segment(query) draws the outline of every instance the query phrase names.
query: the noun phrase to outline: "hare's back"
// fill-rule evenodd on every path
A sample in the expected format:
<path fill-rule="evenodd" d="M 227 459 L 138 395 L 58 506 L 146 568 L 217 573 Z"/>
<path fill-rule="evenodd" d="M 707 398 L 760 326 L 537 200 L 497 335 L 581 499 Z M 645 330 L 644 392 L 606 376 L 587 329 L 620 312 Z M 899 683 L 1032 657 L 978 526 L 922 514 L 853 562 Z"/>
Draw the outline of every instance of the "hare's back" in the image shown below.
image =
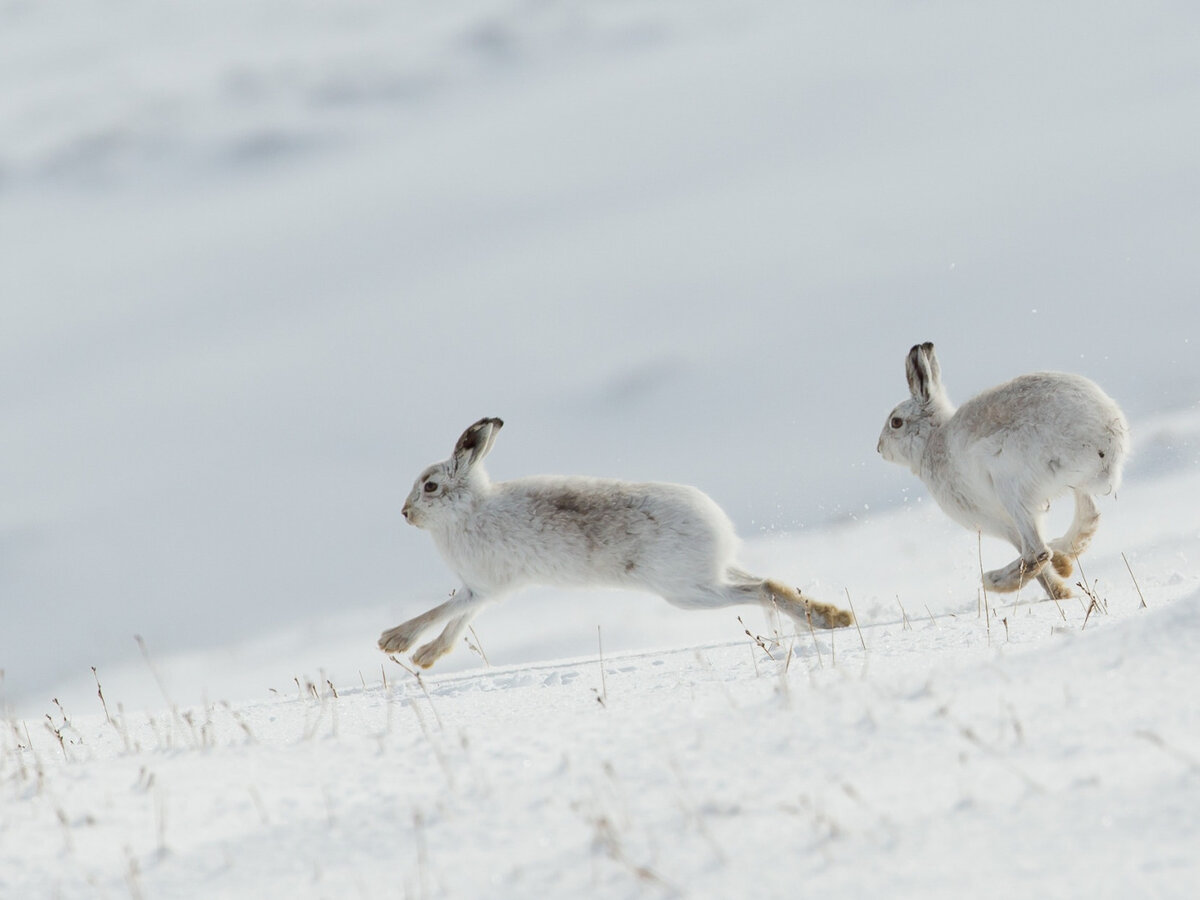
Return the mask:
<path fill-rule="evenodd" d="M 951 420 L 956 430 L 977 438 L 1002 433 L 1010 433 L 1029 428 L 1048 429 L 1043 435 L 1088 432 L 1104 427 L 1114 419 L 1123 419 L 1119 408 L 1096 384 L 1081 375 L 1047 372 L 1025 375 L 983 392 L 961 406 Z"/>
<path fill-rule="evenodd" d="M 497 486 L 507 502 L 524 507 L 532 521 L 565 533 L 582 532 L 593 535 L 605 535 L 612 541 L 623 535 L 642 541 L 675 535 L 694 539 L 732 530 L 731 524 L 721 509 L 704 493 L 691 486 L 656 482 L 643 483 L 577 476 L 541 476 L 506 482 Z"/>
<path fill-rule="evenodd" d="M 1043 463 L 1055 471 L 1096 482 L 1096 487 L 1113 487 L 1120 479 L 1120 468 L 1126 455 L 1128 426 L 1119 407 L 1095 383 L 1080 375 L 1051 372 L 1025 375 L 984 392 L 961 406 L 948 424 L 947 440 L 969 455 L 989 458 L 988 466 L 1037 467 Z"/>

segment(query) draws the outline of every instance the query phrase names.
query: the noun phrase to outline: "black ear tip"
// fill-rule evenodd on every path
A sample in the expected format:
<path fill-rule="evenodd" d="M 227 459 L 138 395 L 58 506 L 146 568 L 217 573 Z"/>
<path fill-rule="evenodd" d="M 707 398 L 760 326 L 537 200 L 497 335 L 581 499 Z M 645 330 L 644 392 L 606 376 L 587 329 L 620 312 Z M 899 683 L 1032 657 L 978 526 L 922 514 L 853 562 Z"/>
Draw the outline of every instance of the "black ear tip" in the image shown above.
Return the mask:
<path fill-rule="evenodd" d="M 934 350 L 934 343 L 926 341 L 920 347 L 927 353 L 932 354 Z"/>

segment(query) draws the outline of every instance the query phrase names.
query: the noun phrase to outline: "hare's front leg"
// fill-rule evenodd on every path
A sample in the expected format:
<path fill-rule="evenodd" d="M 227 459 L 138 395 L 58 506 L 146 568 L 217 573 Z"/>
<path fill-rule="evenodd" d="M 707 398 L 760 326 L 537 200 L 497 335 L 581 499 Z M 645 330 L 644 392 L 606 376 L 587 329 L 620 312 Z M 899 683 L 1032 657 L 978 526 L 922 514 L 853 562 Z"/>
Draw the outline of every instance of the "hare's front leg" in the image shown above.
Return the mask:
<path fill-rule="evenodd" d="M 495 599 L 474 592 L 464 586 L 452 599 L 455 614 L 437 638 L 421 647 L 413 655 L 413 662 L 424 668 L 428 668 L 442 656 L 451 651 L 470 623 L 489 599 Z"/>
<path fill-rule="evenodd" d="M 465 630 L 470 621 L 475 615 L 471 612 L 452 619 L 438 637 L 421 647 L 413 654 L 412 658 L 415 663 L 423 668 L 428 668 L 441 657 L 451 651 Z"/>
<path fill-rule="evenodd" d="M 406 652 L 416 641 L 420 635 L 448 619 L 454 619 L 462 613 L 464 607 L 474 605 L 476 598 L 469 588 L 463 587 L 457 591 L 451 599 L 426 612 L 382 633 L 378 642 L 379 649 L 388 654 Z"/>
<path fill-rule="evenodd" d="M 1016 591 L 1036 578 L 1045 586 L 1047 582 L 1041 579 L 1043 570 L 1053 557 L 1053 551 L 1043 538 L 1041 531 L 1041 515 L 1033 511 L 1037 506 L 1036 502 L 1027 500 L 1017 484 L 996 479 L 997 496 L 1010 516 L 1009 539 L 1020 552 L 1020 557 L 1001 569 L 989 571 L 984 574 L 984 584 L 988 589 L 999 592 Z"/>

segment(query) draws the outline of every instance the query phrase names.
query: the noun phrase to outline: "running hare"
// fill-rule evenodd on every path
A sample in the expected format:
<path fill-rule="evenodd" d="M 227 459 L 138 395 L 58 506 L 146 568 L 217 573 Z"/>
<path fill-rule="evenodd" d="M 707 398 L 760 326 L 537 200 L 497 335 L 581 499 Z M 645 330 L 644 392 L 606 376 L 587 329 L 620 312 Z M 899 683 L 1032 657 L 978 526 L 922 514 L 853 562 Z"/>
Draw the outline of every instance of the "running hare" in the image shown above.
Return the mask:
<path fill-rule="evenodd" d="M 733 565 L 738 542 L 730 521 L 713 500 L 694 487 L 664 483 L 636 483 L 588 477 L 537 476 L 492 483 L 481 465 L 503 424 L 499 418 L 483 418 L 464 431 L 449 458 L 422 471 L 404 505 L 403 514 L 410 523 L 430 532 L 439 551 L 464 584 L 448 601 L 381 634 L 378 644 L 385 653 L 405 653 L 423 633 L 446 622 L 441 634 L 415 651 L 413 661 L 426 668 L 451 649 L 483 604 L 525 585 L 612 586 L 653 592 L 680 608 L 701 609 L 747 604 L 776 607 L 798 622 L 829 628 L 852 624 L 849 612 L 809 599 L 790 586 L 750 575 Z"/>
<path fill-rule="evenodd" d="M 945 392 L 932 342 L 914 346 L 907 355 L 906 368 L 911 397 L 895 408 L 884 425 L 877 448 L 885 460 L 906 465 L 923 481 L 943 511 L 963 526 L 1009 540 L 1021 555 L 1008 566 L 984 574 L 985 587 L 1000 592 L 1015 591 L 1035 576 L 1052 598 L 1070 597 L 1070 589 L 1062 579 L 1072 572 L 1072 558 L 1083 552 L 1096 532 L 1100 515 L 1093 495 L 1117 490 L 1128 449 L 1128 424 L 1117 404 L 1092 382 L 1082 376 L 1059 373 L 1039 373 L 1021 376 L 983 392 L 956 410 Z M 1070 490 L 1074 493 L 1075 517 L 1065 535 L 1047 543 L 1043 536 L 1043 517 L 1052 500 Z"/>

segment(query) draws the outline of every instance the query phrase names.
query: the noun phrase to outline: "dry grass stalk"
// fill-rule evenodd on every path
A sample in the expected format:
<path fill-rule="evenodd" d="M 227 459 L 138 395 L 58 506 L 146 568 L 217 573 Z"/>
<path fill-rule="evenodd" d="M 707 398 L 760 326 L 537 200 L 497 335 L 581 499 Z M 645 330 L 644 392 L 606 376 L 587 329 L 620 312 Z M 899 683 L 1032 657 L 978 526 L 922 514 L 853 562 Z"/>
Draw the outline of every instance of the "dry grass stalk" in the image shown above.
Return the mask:
<path fill-rule="evenodd" d="M 754 642 L 770 660 L 774 662 L 775 658 L 767 644 L 766 640 L 763 636 L 753 634 L 748 628 L 742 618 L 739 615 L 736 620 L 743 626 L 744 634 Z M 757 660 L 755 659 L 756 676 L 757 674 Z M 771 641 L 777 645 L 779 641 Z"/>
<path fill-rule="evenodd" d="M 1079 571 L 1082 582 L 1080 586 L 1090 598 L 1095 599 L 1097 595 L 1093 585 L 1089 582 L 1079 559 L 1078 554 L 1073 554 L 1074 562 Z M 1107 600 L 1101 600 L 1098 606 L 1106 615 L 1108 613 Z"/>
<path fill-rule="evenodd" d="M 982 556 L 982 532 L 977 530 L 977 548 L 979 569 L 981 577 L 982 600 L 985 614 L 987 610 L 988 602 L 987 590 L 984 585 L 986 584 Z"/>
<path fill-rule="evenodd" d="M 486 668 L 490 668 L 490 662 L 484 650 L 473 625 L 469 625 L 468 628 L 471 638 L 463 638 L 470 650 L 480 656 L 484 663 Z"/>
<path fill-rule="evenodd" d="M 106 702 L 98 677 L 97 667 L 93 666 L 92 665 L 91 670 L 97 685 L 97 692 L 108 723 L 114 725 L 113 721 L 110 715 Z"/>
<path fill-rule="evenodd" d="M 1085 610 L 1085 617 L 1081 630 L 1085 629 L 1090 616 L 1093 611 L 1108 612 L 1106 603 L 1100 599 L 1090 585 L 1085 584 L 1085 580 L 1077 582 L 1077 586 L 1083 591 L 1090 601 Z"/>
<path fill-rule="evenodd" d="M 603 654 L 601 626 L 597 624 L 597 629 L 599 656 L 599 660 L 602 688 L 601 693 L 597 698 L 601 706 L 607 707 L 608 699 L 606 684 L 606 679 Z"/>
<path fill-rule="evenodd" d="M 420 672 L 407 666 L 404 662 L 392 653 L 389 658 L 407 672 L 413 676 L 424 695 L 429 705 L 439 729 L 444 731 L 444 725 Z"/>
<path fill-rule="evenodd" d="M 845 591 L 857 631 L 860 638 L 860 642 L 864 651 L 868 650 L 867 649 L 857 614 L 853 604 L 849 590 L 846 587 Z"/>
<path fill-rule="evenodd" d="M 823 659 L 818 639 L 817 640 L 812 620 L 811 613 L 805 615 L 808 626 L 814 645 L 819 663 L 820 668 L 824 669 Z"/>
<path fill-rule="evenodd" d="M 1144 597 L 1136 578 L 1133 573 L 1128 560 L 1124 552 L 1122 552 L 1121 555 L 1124 563 L 1128 571 L 1136 589 L 1140 599 L 1140 608 L 1148 608 Z"/>

